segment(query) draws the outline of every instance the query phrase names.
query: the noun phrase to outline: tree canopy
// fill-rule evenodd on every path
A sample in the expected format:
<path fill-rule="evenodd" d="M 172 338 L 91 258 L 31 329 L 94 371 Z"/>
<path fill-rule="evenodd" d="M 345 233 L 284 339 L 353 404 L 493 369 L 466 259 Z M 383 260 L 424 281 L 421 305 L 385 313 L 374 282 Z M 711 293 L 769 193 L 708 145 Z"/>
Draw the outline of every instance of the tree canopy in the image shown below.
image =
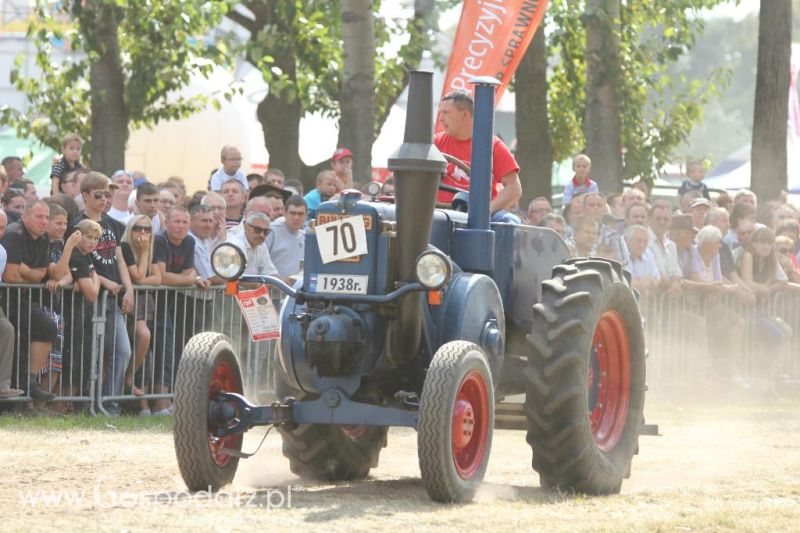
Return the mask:
<path fill-rule="evenodd" d="M 693 79 L 681 73 L 673 73 L 668 68 L 690 52 L 705 24 L 699 11 L 719 4 L 723 0 L 677 0 L 673 2 L 653 2 L 646 0 L 631 0 L 621 3 L 619 24 L 621 73 L 619 83 L 623 161 L 622 178 L 627 179 L 637 176 L 652 177 L 655 169 L 669 161 L 676 148 L 686 141 L 694 124 L 702 117 L 703 106 L 728 83 L 729 70 L 715 67 L 705 79 Z M 553 29 L 550 39 L 551 53 L 558 58 L 549 80 L 549 107 L 551 131 L 555 160 L 562 160 L 585 148 L 583 123 L 586 112 L 586 74 L 584 1 L 554 0 L 549 9 L 549 24 Z"/>
<path fill-rule="evenodd" d="M 220 22 L 229 5 L 228 0 L 90 0 L 62 2 L 58 4 L 37 0 L 35 16 L 30 22 L 27 35 L 36 46 L 35 62 L 40 74 L 23 76 L 23 57 L 18 57 L 11 75 L 15 87 L 27 95 L 30 105 L 24 114 L 3 107 L 3 118 L 6 123 L 13 123 L 21 135 L 32 134 L 44 144 L 58 150 L 64 132 L 75 132 L 91 143 L 92 104 L 102 100 L 116 100 L 119 95 L 123 108 L 119 112 L 120 123 L 113 124 L 126 141 L 130 127 L 155 125 L 160 121 L 185 117 L 206 105 L 211 95 L 182 96 L 178 93 L 197 74 L 208 75 L 216 64 L 225 62 L 226 51 L 223 41 L 206 40 L 205 35 Z M 121 87 L 101 87 L 92 69 L 108 55 L 123 82 Z M 63 63 L 53 62 L 55 43 L 61 43 L 69 51 Z M 122 90 L 120 95 L 109 94 L 115 90 Z M 103 117 L 111 122 L 115 117 Z"/>

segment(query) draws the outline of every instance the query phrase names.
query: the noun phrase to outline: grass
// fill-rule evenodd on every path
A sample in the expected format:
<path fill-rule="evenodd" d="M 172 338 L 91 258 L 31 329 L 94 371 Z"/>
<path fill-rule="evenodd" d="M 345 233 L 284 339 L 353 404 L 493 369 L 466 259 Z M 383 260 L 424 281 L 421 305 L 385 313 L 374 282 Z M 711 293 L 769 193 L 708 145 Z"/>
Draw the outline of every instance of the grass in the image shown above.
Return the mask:
<path fill-rule="evenodd" d="M 0 415 L 0 430 L 24 432 L 37 431 L 90 430 L 132 432 L 141 431 L 163 433 L 168 433 L 172 431 L 172 417 L 152 417 L 122 416 L 118 417 L 78 415 L 79 414 L 65 415 L 43 414 L 24 415 L 14 414 Z"/>

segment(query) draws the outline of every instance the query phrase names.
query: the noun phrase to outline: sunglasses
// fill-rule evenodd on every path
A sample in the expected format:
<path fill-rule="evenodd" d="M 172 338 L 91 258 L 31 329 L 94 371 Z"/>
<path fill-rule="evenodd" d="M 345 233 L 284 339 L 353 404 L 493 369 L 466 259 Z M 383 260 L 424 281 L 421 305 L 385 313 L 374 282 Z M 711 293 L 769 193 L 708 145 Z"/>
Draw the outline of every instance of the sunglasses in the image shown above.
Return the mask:
<path fill-rule="evenodd" d="M 779 253 L 785 255 L 790 254 L 791 252 L 790 248 L 784 247 L 782 247 L 778 249 L 778 251 Z"/>
<path fill-rule="evenodd" d="M 255 233 L 261 235 L 259 234 L 268 235 L 270 231 L 270 229 L 268 228 L 262 228 L 251 224 L 247 224 Z"/>
<path fill-rule="evenodd" d="M 109 191 L 96 191 L 93 193 L 93 197 L 96 201 L 102 198 L 106 198 L 107 199 L 111 197 L 112 193 Z"/>
<path fill-rule="evenodd" d="M 131 228 L 133 232 L 141 232 L 148 233 L 152 232 L 152 227 L 150 226 L 135 225 Z"/>

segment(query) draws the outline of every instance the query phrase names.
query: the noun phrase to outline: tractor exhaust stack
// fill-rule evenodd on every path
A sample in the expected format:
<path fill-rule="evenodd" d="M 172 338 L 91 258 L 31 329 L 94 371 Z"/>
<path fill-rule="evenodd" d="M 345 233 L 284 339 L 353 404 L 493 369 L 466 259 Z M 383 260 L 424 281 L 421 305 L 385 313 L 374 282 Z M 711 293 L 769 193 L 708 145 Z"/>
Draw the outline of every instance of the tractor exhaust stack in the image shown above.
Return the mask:
<path fill-rule="evenodd" d="M 398 272 L 400 283 L 415 282 L 415 260 L 428 246 L 439 181 L 446 168 L 446 161 L 433 143 L 433 113 L 432 72 L 415 71 L 410 74 L 409 93 L 404 138 L 404 142 L 388 161 L 388 167 L 395 175 L 395 196 L 397 227 Z M 400 317 L 393 350 L 395 357 L 405 359 L 415 355 L 419 346 L 421 334 L 421 293 L 405 295 L 400 306 Z"/>

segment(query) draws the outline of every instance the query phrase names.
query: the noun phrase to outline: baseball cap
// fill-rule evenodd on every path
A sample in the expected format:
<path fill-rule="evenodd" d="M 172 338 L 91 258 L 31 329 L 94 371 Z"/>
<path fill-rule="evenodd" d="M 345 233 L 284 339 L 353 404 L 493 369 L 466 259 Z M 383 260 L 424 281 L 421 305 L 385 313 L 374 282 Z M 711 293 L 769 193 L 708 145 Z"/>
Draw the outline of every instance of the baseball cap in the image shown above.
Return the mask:
<path fill-rule="evenodd" d="M 352 153 L 349 149 L 345 148 L 337 148 L 333 154 L 332 161 L 337 161 L 345 157 L 353 157 Z"/>
<path fill-rule="evenodd" d="M 699 206 L 703 206 L 712 207 L 712 205 L 710 201 L 704 198 L 696 198 L 690 205 L 690 207 L 693 208 Z"/>

